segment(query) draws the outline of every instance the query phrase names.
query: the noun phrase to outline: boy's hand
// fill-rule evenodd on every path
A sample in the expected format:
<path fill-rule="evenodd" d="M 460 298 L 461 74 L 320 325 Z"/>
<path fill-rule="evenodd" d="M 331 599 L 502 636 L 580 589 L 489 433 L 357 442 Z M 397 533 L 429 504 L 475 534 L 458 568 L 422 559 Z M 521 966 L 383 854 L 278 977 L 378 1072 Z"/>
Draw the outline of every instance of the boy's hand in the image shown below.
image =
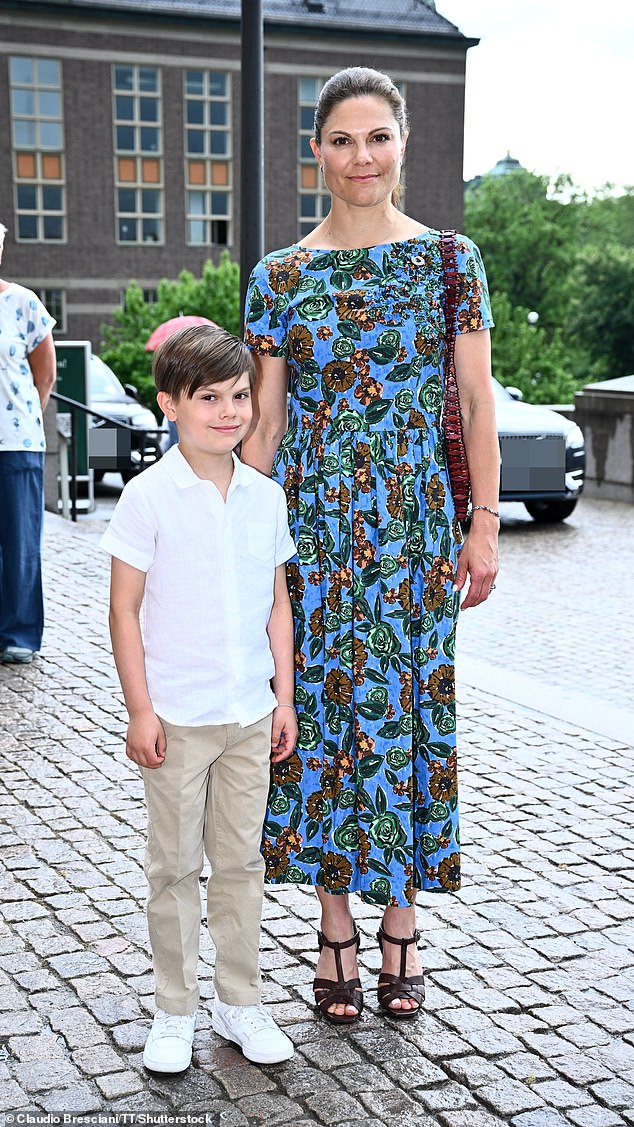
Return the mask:
<path fill-rule="evenodd" d="M 277 706 L 273 713 L 271 739 L 271 763 L 277 763 L 289 757 L 295 749 L 298 735 L 298 727 L 296 714 L 294 708 L 287 706 Z"/>
<path fill-rule="evenodd" d="M 141 713 L 131 718 L 128 727 L 126 741 L 126 753 L 129 758 L 143 768 L 154 769 L 160 767 L 164 761 L 167 741 L 161 722 L 154 712 L 150 711 L 145 713 Z"/>

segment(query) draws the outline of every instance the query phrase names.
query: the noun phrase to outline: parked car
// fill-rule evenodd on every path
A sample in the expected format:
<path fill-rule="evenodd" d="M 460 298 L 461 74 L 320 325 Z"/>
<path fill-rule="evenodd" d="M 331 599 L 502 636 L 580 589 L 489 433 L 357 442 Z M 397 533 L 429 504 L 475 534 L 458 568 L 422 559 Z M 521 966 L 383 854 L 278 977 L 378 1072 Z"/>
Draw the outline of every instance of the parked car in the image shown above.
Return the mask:
<path fill-rule="evenodd" d="M 583 433 L 577 424 L 548 407 L 521 402 L 522 393 L 516 388 L 504 387 L 494 378 L 497 425 L 501 456 L 501 501 L 522 501 L 530 515 L 538 522 L 560 522 L 572 513 L 583 490 L 585 470 L 585 445 Z"/>
<path fill-rule="evenodd" d="M 139 432 L 131 434 L 130 466 L 119 470 L 124 484 L 161 457 L 161 442 L 166 425 L 158 423 L 153 413 L 139 401 L 137 390 L 130 384 L 123 386 L 111 368 L 96 356 L 91 355 L 88 377 L 88 403 L 94 410 L 119 422 L 128 423 Z M 109 425 L 102 420 L 92 417 L 90 425 L 94 427 L 105 427 Z M 106 470 L 95 470 L 94 474 L 97 481 L 102 479 Z M 146 434 L 147 430 L 161 433 Z"/>

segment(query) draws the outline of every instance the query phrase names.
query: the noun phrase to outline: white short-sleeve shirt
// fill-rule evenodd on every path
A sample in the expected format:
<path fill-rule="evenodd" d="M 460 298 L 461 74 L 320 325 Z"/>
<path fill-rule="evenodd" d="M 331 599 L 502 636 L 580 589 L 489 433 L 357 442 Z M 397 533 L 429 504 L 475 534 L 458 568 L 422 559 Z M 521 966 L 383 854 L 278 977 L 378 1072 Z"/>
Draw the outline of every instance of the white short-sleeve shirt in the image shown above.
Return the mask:
<path fill-rule="evenodd" d="M 28 361 L 28 356 L 52 330 L 56 323 L 35 293 L 15 283 L 10 283 L 0 294 L 0 451 L 41 452 L 46 448 L 40 400 Z"/>
<path fill-rule="evenodd" d="M 109 554 L 146 573 L 142 620 L 148 690 L 156 713 L 171 724 L 193 726 L 237 722 L 243 726 L 256 722 L 276 706 L 270 683 L 275 668 L 266 631 L 273 603 L 275 568 L 297 553 L 289 532 L 286 501 L 282 487 L 234 457 L 234 472 L 225 502 L 214 483 L 198 478 L 176 445 L 156 463 L 126 485 L 100 544 Z"/>

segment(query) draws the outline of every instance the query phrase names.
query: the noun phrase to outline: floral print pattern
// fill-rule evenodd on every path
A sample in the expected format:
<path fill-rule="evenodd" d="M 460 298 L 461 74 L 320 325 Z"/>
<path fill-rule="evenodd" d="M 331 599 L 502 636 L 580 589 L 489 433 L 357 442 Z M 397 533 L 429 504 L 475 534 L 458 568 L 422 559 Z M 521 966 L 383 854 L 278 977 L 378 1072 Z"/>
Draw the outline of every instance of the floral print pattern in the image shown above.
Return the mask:
<path fill-rule="evenodd" d="M 286 492 L 291 533 L 298 547 L 298 561 L 288 564 L 288 583 L 294 610 L 299 738 L 296 754 L 274 767 L 262 845 L 268 882 L 319 884 L 333 893 L 359 892 L 368 903 L 401 906 L 412 902 L 416 889 L 456 891 L 460 884 L 454 669 L 455 630 L 460 598 L 452 589 L 461 538 L 449 487 L 440 427 L 444 336 L 443 282 L 439 231 L 430 230 L 412 239 L 358 250 L 328 251 L 295 246 L 265 256 L 252 273 L 247 294 L 246 341 L 255 353 L 286 357 L 289 368 L 289 424 L 273 469 Z M 457 237 L 459 284 L 458 333 L 492 325 L 485 275 L 478 249 L 468 238 Z"/>
<path fill-rule="evenodd" d="M 15 283 L 10 283 L 0 293 L 0 451 L 42 452 L 46 447 L 40 402 L 28 359 L 29 353 L 40 344 L 52 330 L 56 323 L 35 293 Z"/>

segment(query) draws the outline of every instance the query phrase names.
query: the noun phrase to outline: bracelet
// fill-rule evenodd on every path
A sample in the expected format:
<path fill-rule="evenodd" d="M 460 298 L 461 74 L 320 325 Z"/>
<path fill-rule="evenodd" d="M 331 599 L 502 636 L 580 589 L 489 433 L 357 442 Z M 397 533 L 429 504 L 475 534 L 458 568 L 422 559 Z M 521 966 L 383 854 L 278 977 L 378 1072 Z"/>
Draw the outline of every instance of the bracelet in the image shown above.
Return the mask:
<path fill-rule="evenodd" d="M 294 705 L 288 704 L 276 704 L 277 709 L 278 708 L 282 707 L 286 708 L 290 708 L 294 711 L 296 710 Z"/>
<path fill-rule="evenodd" d="M 496 510 L 486 505 L 475 504 L 477 505 L 472 505 L 470 512 L 472 513 L 478 510 L 486 511 L 500 520 L 500 513 Z"/>

